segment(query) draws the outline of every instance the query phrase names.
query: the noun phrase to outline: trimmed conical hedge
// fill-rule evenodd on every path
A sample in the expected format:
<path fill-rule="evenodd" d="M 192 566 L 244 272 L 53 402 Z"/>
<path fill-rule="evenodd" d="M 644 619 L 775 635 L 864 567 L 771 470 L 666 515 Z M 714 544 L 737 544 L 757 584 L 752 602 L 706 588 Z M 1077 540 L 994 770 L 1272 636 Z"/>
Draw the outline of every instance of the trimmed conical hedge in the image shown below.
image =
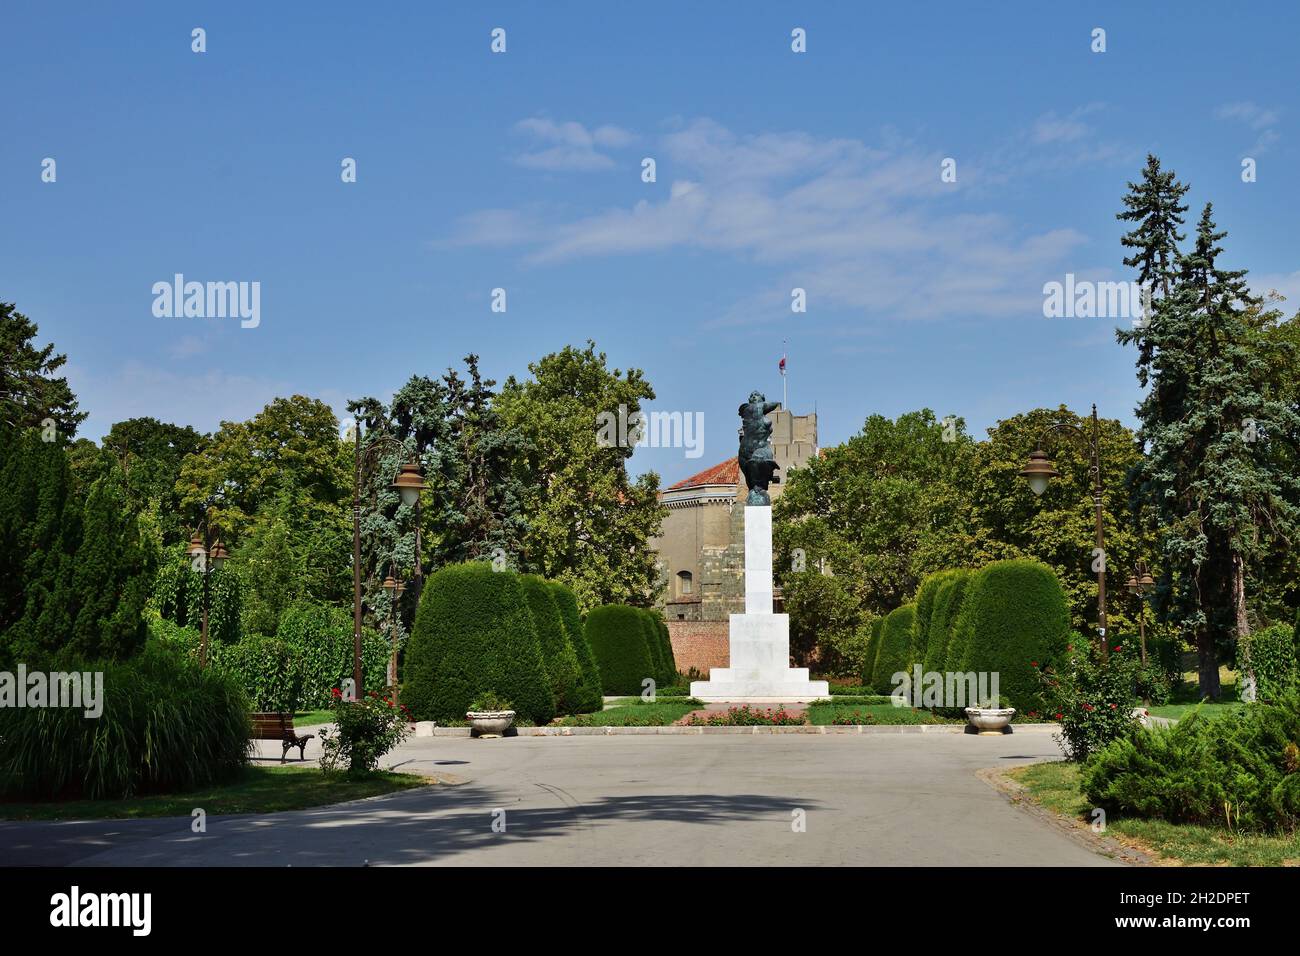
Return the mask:
<path fill-rule="evenodd" d="M 642 680 L 658 677 L 646 644 L 644 611 L 624 605 L 606 605 L 594 609 L 588 614 L 584 633 L 598 665 L 602 681 L 603 693 L 607 695 L 639 695 L 642 691 Z"/>
<path fill-rule="evenodd" d="M 909 672 L 911 663 L 912 628 L 915 615 L 915 606 L 910 604 L 895 609 L 885 619 L 873 675 L 873 687 L 880 693 L 891 693 L 894 687 L 893 675 L 898 672 Z"/>
<path fill-rule="evenodd" d="M 671 686 L 676 683 L 679 673 L 672 646 L 670 632 L 666 622 L 660 612 L 654 611 L 652 615 L 661 645 L 664 660 L 667 669 L 662 683 L 666 686 Z"/>
<path fill-rule="evenodd" d="M 519 577 L 537 632 L 544 665 L 556 703 L 556 711 L 561 714 L 579 713 L 578 686 L 582 678 L 576 652 L 569 639 L 551 590 L 546 582 L 540 576 L 525 574 Z"/>
<path fill-rule="evenodd" d="M 960 569 L 952 571 L 941 583 L 935 595 L 928 626 L 928 637 L 923 665 L 923 671 L 943 673 L 947 671 L 948 655 L 954 623 L 961 606 L 971 574 L 969 570 Z"/>
<path fill-rule="evenodd" d="M 997 561 L 979 570 L 970 581 L 954 631 L 948 670 L 999 674 L 999 693 L 1010 705 L 1022 710 L 1045 709 L 1043 689 L 1038 670 L 1064 660 L 1069 634 L 1069 613 L 1066 598 L 1055 572 L 1047 565 L 1031 558 Z M 960 650 L 962 657 L 954 668 L 954 654 Z"/>
<path fill-rule="evenodd" d="M 519 576 L 509 571 L 495 571 L 487 561 L 445 566 L 427 580 L 408 645 L 401 698 L 416 720 L 462 720 L 472 701 L 482 693 L 492 692 L 510 701 L 520 717 L 540 724 L 550 721 L 556 708 L 537 633 Z"/>
<path fill-rule="evenodd" d="M 923 662 L 927 656 L 932 615 L 938 592 L 942 586 L 955 572 L 948 569 L 928 574 L 920 584 L 913 602 L 917 608 L 913 626 L 911 658 L 913 662 Z"/>
<path fill-rule="evenodd" d="M 576 597 L 568 587 L 559 582 L 548 582 L 565 630 L 575 651 L 580 670 L 580 678 L 576 696 L 578 701 L 577 712 L 582 713 L 597 711 L 602 707 L 602 690 L 600 673 L 595 658 L 587 641 Z"/>
<path fill-rule="evenodd" d="M 667 665 L 664 659 L 663 650 L 652 614 L 646 609 L 637 609 L 642 622 L 642 631 L 653 669 L 656 685 L 663 685 L 667 671 Z"/>
<path fill-rule="evenodd" d="M 861 679 L 863 684 L 875 690 L 873 677 L 875 666 L 879 651 L 880 641 L 883 630 L 885 617 L 875 617 L 870 624 L 870 630 L 865 657 L 865 663 Z"/>

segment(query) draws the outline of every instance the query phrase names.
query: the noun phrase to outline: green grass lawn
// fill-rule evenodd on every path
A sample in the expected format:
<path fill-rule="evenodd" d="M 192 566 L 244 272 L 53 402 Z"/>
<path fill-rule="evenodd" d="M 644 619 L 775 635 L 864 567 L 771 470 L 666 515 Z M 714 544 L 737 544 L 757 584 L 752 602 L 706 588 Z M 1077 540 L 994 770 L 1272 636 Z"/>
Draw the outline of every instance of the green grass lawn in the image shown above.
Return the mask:
<path fill-rule="evenodd" d="M 333 714 L 331 710 L 326 709 L 297 712 L 294 715 L 294 725 L 296 729 L 308 726 L 333 722 Z"/>
<path fill-rule="evenodd" d="M 195 808 L 201 808 L 209 814 L 268 813 L 327 805 L 428 785 L 426 779 L 417 775 L 377 771 L 357 781 L 342 774 L 326 774 L 315 767 L 283 767 L 249 766 L 235 782 L 179 794 L 154 795 L 124 800 L 74 800 L 58 802 L 0 802 L 0 819 L 51 820 L 122 819 L 190 815 Z"/>
<path fill-rule="evenodd" d="M 835 723 L 837 718 L 865 725 L 897 725 L 965 723 L 965 718 L 947 718 L 939 717 L 927 710 L 895 706 L 891 703 L 883 704 L 844 704 L 837 701 L 832 703 L 812 702 L 808 708 L 809 722 L 814 725 L 830 725 Z"/>
<path fill-rule="evenodd" d="M 700 702 L 689 698 L 657 701 L 653 703 L 645 703 L 630 697 L 631 703 L 619 703 L 612 707 L 596 713 L 566 716 L 555 723 L 560 726 L 667 726 L 694 710 L 702 706 Z"/>
<path fill-rule="evenodd" d="M 1173 861 L 1189 865 L 1236 865 L 1265 866 L 1300 865 L 1300 833 L 1288 835 L 1245 835 L 1220 828 L 1127 818 L 1110 818 L 1106 834 Z M 1060 761 L 1030 765 L 1010 770 L 1010 775 L 1026 787 L 1030 796 L 1046 808 L 1071 818 L 1090 822 L 1088 801 L 1079 791 L 1079 770 L 1076 764 Z"/>
<path fill-rule="evenodd" d="M 1151 715 L 1177 720 L 1199 707 L 1203 717 L 1217 717 L 1226 714 L 1241 711 L 1246 705 L 1237 702 L 1217 703 L 1206 702 L 1201 704 L 1188 703 L 1169 704 L 1149 707 Z"/>

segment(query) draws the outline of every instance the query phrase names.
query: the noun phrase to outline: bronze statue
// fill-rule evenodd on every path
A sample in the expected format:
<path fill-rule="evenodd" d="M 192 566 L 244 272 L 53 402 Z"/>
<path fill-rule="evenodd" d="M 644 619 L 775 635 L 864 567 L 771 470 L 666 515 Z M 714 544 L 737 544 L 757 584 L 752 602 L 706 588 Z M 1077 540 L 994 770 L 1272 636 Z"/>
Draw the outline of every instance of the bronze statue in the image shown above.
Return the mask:
<path fill-rule="evenodd" d="M 748 402 L 740 406 L 738 412 L 742 420 L 738 458 L 740 470 L 744 476 L 749 490 L 746 506 L 770 506 L 771 500 L 767 490 L 769 483 L 780 483 L 780 478 L 775 473 L 780 469 L 775 460 L 770 438 L 772 428 L 765 415 L 780 408 L 780 402 L 767 402 L 764 395 L 756 391 L 750 394 Z"/>

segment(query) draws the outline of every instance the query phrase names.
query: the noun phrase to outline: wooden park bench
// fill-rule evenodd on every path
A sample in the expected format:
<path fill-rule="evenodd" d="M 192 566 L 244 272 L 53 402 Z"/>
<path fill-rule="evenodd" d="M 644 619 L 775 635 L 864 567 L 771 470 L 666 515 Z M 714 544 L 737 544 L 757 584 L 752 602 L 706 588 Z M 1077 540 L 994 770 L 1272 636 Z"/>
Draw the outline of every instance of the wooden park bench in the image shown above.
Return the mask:
<path fill-rule="evenodd" d="M 294 729 L 292 712 L 256 712 L 251 715 L 252 727 L 250 739 L 259 740 L 277 740 L 282 742 L 282 763 L 286 761 L 288 750 L 295 746 L 300 748 L 300 759 L 305 760 L 305 747 L 308 741 L 313 738 L 315 734 L 298 735 Z"/>

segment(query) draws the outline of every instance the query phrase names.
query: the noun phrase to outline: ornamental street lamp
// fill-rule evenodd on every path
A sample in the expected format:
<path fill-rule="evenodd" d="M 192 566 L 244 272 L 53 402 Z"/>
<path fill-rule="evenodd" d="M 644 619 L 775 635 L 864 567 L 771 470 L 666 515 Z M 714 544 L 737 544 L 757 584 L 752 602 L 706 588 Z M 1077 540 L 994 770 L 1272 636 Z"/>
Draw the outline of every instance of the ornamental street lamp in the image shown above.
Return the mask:
<path fill-rule="evenodd" d="M 1034 495 L 1042 495 L 1051 479 L 1060 475 L 1043 449 L 1044 440 L 1049 432 L 1062 431 L 1083 439 L 1087 445 L 1090 457 L 1089 470 L 1093 478 L 1092 493 L 1095 509 L 1096 553 L 1100 560 L 1097 566 L 1098 584 L 1098 633 L 1103 660 L 1108 656 L 1105 574 L 1106 559 L 1103 518 L 1103 490 L 1100 462 L 1100 433 L 1096 405 L 1092 406 L 1090 432 L 1070 422 L 1054 422 L 1045 429 L 1027 463 L 1019 472 L 1026 479 Z"/>
<path fill-rule="evenodd" d="M 1127 591 L 1138 596 L 1139 600 L 1139 626 L 1141 659 L 1144 666 L 1147 662 L 1147 649 L 1145 637 L 1144 623 L 1146 602 L 1145 595 L 1154 588 L 1156 583 L 1149 571 L 1144 560 L 1140 559 L 1136 563 L 1135 573 L 1128 578 L 1125 586 Z"/>
<path fill-rule="evenodd" d="M 203 575 L 203 588 L 200 653 L 199 658 L 200 666 L 206 666 L 209 631 L 209 618 L 210 596 L 209 574 L 212 570 L 221 568 L 228 558 L 228 554 L 220 540 L 212 541 L 209 513 L 212 502 L 210 500 L 204 504 L 201 521 L 201 529 L 194 532 L 186 551 L 191 559 L 191 567 Z"/>
<path fill-rule="evenodd" d="M 405 454 L 407 450 L 404 444 L 393 436 L 382 434 L 371 440 L 363 453 L 361 446 L 361 428 L 359 420 L 354 427 L 353 559 L 354 607 L 354 655 L 353 684 L 357 699 L 362 698 L 362 601 L 360 533 L 361 503 L 360 492 L 364 470 L 373 464 L 375 451 L 387 445 L 395 447 Z M 415 506 L 416 539 L 415 574 L 418 589 L 422 581 L 420 515 L 420 493 L 427 487 L 419 467 L 413 460 L 403 464 L 389 488 L 399 493 L 404 504 Z"/>
<path fill-rule="evenodd" d="M 389 630 L 391 653 L 389 665 L 389 685 L 392 689 L 394 703 L 398 702 L 398 691 L 397 668 L 398 663 L 397 646 L 397 637 L 395 621 L 395 611 L 397 604 L 406 588 L 405 582 L 395 579 L 390 572 L 384 581 L 382 587 L 388 594 L 390 599 Z"/>

